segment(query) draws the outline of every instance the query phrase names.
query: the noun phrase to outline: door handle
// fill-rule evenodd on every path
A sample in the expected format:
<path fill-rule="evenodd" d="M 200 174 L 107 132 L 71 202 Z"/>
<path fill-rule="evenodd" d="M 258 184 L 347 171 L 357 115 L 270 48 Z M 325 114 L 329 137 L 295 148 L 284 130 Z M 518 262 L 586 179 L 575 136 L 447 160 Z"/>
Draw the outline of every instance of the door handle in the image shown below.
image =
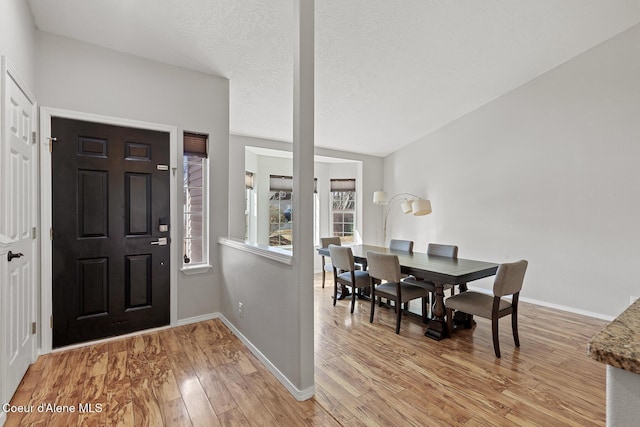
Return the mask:
<path fill-rule="evenodd" d="M 7 255 L 8 261 L 10 262 L 15 258 L 19 258 L 25 255 L 22 253 L 15 253 L 15 254 L 11 251 L 9 251 Z"/>
<path fill-rule="evenodd" d="M 168 242 L 167 237 L 159 237 L 158 240 L 159 241 L 151 242 L 151 245 L 156 245 L 163 246 L 168 244 Z"/>

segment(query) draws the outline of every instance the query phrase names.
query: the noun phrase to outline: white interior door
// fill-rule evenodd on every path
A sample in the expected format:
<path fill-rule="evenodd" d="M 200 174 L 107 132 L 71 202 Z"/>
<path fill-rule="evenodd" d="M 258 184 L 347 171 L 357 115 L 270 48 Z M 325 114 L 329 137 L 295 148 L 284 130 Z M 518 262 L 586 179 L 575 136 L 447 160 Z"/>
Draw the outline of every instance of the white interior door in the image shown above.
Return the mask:
<path fill-rule="evenodd" d="M 0 401 L 8 402 L 29 366 L 33 361 L 36 340 L 32 325 L 35 320 L 35 284 L 38 266 L 36 233 L 35 226 L 37 222 L 37 150 L 35 134 L 37 124 L 35 99 L 4 56 L 2 62 L 2 104 L 0 150 L 0 253 L 0 301 L 1 349 L 2 395 Z"/>

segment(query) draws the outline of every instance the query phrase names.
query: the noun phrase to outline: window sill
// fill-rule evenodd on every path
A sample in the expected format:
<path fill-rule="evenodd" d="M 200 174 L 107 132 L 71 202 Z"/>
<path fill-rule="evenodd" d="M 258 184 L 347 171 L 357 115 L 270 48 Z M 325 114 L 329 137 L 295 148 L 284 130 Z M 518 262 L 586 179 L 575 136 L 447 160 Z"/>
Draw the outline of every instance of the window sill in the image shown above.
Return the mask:
<path fill-rule="evenodd" d="M 184 266 L 181 268 L 181 272 L 186 275 L 192 275 L 203 274 L 209 272 L 213 267 L 213 266 L 206 264 L 198 264 L 200 265 L 187 266 L 189 267 Z"/>
<path fill-rule="evenodd" d="M 219 244 L 266 258 L 289 265 L 293 265 L 292 249 L 287 250 L 280 247 L 264 246 L 245 242 L 240 240 L 220 237 L 218 241 Z"/>

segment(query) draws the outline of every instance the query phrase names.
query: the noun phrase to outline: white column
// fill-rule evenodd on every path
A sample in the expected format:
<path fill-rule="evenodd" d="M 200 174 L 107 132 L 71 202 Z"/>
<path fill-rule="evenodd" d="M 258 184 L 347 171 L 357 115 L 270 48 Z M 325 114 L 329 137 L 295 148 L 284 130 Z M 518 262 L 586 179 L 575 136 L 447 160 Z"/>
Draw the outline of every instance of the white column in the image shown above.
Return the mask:
<path fill-rule="evenodd" d="M 314 0 L 294 0 L 294 68 L 293 77 L 294 81 L 293 96 L 293 174 L 294 184 L 293 217 L 293 233 L 294 267 L 298 281 L 300 328 L 300 380 L 299 389 L 312 391 L 314 386 L 314 370 L 313 289 L 313 225 L 314 151 Z"/>

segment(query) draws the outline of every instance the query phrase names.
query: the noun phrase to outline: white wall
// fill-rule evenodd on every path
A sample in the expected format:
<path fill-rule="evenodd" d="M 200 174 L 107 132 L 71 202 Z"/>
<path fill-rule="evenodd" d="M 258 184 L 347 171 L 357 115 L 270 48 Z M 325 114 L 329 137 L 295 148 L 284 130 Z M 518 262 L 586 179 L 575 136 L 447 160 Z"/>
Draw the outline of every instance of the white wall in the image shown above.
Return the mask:
<path fill-rule="evenodd" d="M 637 267 L 640 251 L 637 239 L 640 234 L 640 175 L 638 164 L 640 155 L 640 26 L 636 26 L 511 92 L 385 158 L 384 173 L 386 190 L 427 194 L 432 202 L 433 214 L 425 217 L 405 217 L 396 214 L 391 218 L 392 236 L 415 239 L 417 251 L 424 250 L 428 242 L 459 244 L 461 257 L 499 262 L 527 259 L 529 264 L 522 297 L 607 317 L 615 316 L 627 307 L 630 295 L 640 295 L 640 271 Z M 479 284 L 487 288 L 492 281 L 487 280 Z"/>
<path fill-rule="evenodd" d="M 22 78 L 32 91 L 36 92 L 35 76 L 36 29 L 27 0 L 2 0 L 0 3 L 0 55 L 6 55 L 10 61 Z"/>
<path fill-rule="evenodd" d="M 228 214 L 226 207 L 220 210 L 218 200 L 226 201 L 228 196 L 229 165 L 228 160 L 228 119 L 229 89 L 228 80 L 144 59 L 66 38 L 38 32 L 37 74 L 38 94 L 40 104 L 44 106 L 177 126 L 179 135 L 179 153 L 181 157 L 182 130 L 208 133 L 210 138 L 210 175 L 211 207 L 210 258 L 215 268 L 206 274 L 190 276 L 179 273 L 178 290 L 178 320 L 219 312 L 219 274 L 217 237 L 227 235 Z M 182 206 L 182 195 L 179 190 L 178 206 Z M 179 268 L 181 264 L 171 266 Z"/>

